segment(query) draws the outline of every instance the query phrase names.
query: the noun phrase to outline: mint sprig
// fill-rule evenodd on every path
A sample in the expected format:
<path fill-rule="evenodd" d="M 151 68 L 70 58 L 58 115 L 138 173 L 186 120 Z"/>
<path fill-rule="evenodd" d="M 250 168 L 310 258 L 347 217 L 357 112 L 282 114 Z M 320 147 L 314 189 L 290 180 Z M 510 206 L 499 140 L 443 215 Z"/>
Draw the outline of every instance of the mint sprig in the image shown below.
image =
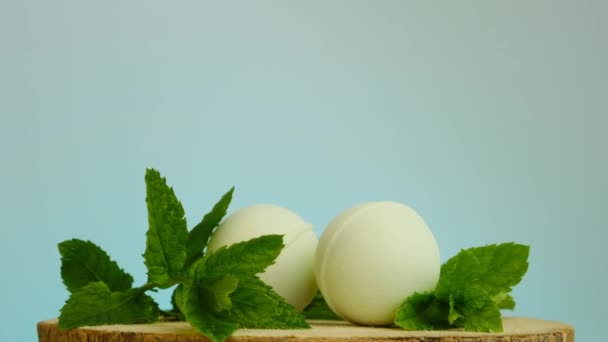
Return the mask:
<path fill-rule="evenodd" d="M 268 266 L 272 265 L 283 247 L 282 235 L 268 235 L 222 248 L 198 260 L 189 271 L 193 283 L 183 285 L 176 293 L 176 303 L 189 322 L 199 331 L 214 341 L 221 341 L 238 328 L 309 328 L 302 315 L 280 297 L 272 288 L 261 281 L 256 274 L 263 272 Z M 254 249 L 263 252 L 253 254 Z M 252 257 L 243 258 L 244 254 Z"/>
<path fill-rule="evenodd" d="M 403 328 L 411 330 L 423 330 L 442 329 L 454 327 L 471 331 L 490 332 L 499 332 L 503 330 L 500 309 L 514 309 L 515 301 L 509 293 L 521 280 L 528 268 L 529 246 L 512 243 L 505 243 L 472 248 L 461 251 L 442 265 L 439 280 L 434 290 L 430 292 L 420 293 L 415 293 L 407 298 L 401 305 L 396 313 L 395 324 Z"/>
<path fill-rule="evenodd" d="M 133 278 L 118 266 L 103 249 L 91 242 L 75 239 L 65 241 L 59 244 L 62 265 L 61 273 L 64 284 L 71 293 L 60 313 L 59 327 L 63 329 L 94 325 L 143 323 L 157 321 L 160 314 L 184 318 L 202 334 L 216 342 L 224 340 L 240 327 L 260 327 L 297 329 L 309 327 L 302 314 L 298 312 L 273 290 L 256 276 L 274 263 L 284 246 L 282 236 L 268 235 L 222 248 L 212 253 L 205 253 L 207 243 L 212 233 L 226 213 L 235 188 L 230 189 L 194 229 L 188 233 L 184 210 L 172 188 L 167 185 L 166 180 L 155 169 L 147 169 L 145 178 L 149 228 L 146 234 L 145 264 L 148 270 L 148 282 L 140 287 L 133 287 Z M 174 312 L 162 312 L 152 298 L 146 295 L 146 291 L 169 288 L 178 285 L 173 294 Z"/>

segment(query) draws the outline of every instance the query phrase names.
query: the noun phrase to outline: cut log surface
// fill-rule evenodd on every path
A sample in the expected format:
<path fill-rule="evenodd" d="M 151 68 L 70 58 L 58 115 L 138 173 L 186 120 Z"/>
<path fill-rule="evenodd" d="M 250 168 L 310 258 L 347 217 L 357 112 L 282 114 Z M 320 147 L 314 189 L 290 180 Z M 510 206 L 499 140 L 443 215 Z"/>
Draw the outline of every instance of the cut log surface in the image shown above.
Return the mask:
<path fill-rule="evenodd" d="M 279 330 L 245 329 L 238 330 L 228 341 L 236 342 L 287 341 L 294 342 L 298 341 L 315 342 L 340 341 L 359 342 L 369 341 L 380 342 L 386 341 L 423 342 L 536 342 L 574 342 L 574 330 L 572 326 L 557 322 L 528 318 L 508 317 L 503 319 L 504 333 L 477 333 L 458 330 L 430 331 L 407 331 L 396 328 L 382 328 L 357 326 L 341 321 L 310 321 L 312 329 L 306 330 Z M 186 322 L 161 322 L 150 324 L 120 325 L 110 325 L 94 327 L 84 327 L 65 331 L 58 329 L 55 319 L 37 323 L 39 342 L 178 342 L 205 342 L 209 340 L 199 334 Z"/>

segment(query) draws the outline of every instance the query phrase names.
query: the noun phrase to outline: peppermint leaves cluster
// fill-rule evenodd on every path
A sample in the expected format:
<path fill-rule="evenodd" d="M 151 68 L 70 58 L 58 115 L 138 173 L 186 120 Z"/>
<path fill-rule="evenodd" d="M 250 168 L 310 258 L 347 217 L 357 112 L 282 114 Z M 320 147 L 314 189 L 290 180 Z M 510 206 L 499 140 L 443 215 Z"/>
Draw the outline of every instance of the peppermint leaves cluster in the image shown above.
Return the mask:
<path fill-rule="evenodd" d="M 122 269 L 103 249 L 89 241 L 74 239 L 62 242 L 58 245 L 61 256 L 61 276 L 70 295 L 60 312 L 59 327 L 63 329 L 94 325 L 146 323 L 156 321 L 163 315 L 187 320 L 197 331 L 216 342 L 223 341 L 239 328 L 310 329 L 305 319 L 338 319 L 319 294 L 303 313 L 298 312 L 257 276 L 274 263 L 284 246 L 281 235 L 268 235 L 222 248 L 212 253 L 206 251 L 207 244 L 215 229 L 226 214 L 235 188 L 229 189 L 196 226 L 188 230 L 184 210 L 172 189 L 158 171 L 148 168 L 145 177 L 149 228 L 146 234 L 144 261 L 148 271 L 147 283 L 137 287 L 133 285 L 133 277 Z M 528 268 L 529 247 L 514 242 L 473 248 L 462 251 L 442 265 L 439 280 L 433 291 L 413 294 L 406 299 L 397 310 L 394 324 L 408 330 L 431 330 L 453 328 L 485 332 L 502 332 L 501 309 L 514 309 L 515 301 L 510 294 L 512 287 L 519 283 Z M 164 312 L 146 292 L 174 288 L 172 299 L 174 308 Z"/>
<path fill-rule="evenodd" d="M 140 287 L 133 287 L 133 277 L 122 269 L 100 247 L 89 241 L 74 239 L 62 242 L 58 245 L 61 256 L 61 276 L 70 296 L 61 310 L 58 327 L 65 329 L 94 325 L 143 323 L 157 321 L 161 313 L 184 318 L 202 334 L 214 341 L 223 341 L 238 328 L 288 328 L 292 329 L 309 328 L 302 314 L 298 312 L 257 276 L 273 263 L 284 247 L 282 236 L 268 235 L 222 248 L 213 253 L 205 253 L 206 246 L 214 230 L 225 215 L 232 198 L 233 188 L 226 193 L 192 230 L 188 231 L 184 210 L 172 189 L 158 171 L 148 168 L 145 177 L 149 228 L 147 232 L 144 259 L 148 272 L 148 282 Z M 146 291 L 176 287 L 172 299 L 176 307 L 172 312 L 164 313 Z"/>
<path fill-rule="evenodd" d="M 405 329 L 412 330 L 431 330 L 451 328 L 463 328 L 470 331 L 491 332 L 499 332 L 503 330 L 500 309 L 514 309 L 515 302 L 510 294 L 512 287 L 518 284 L 528 269 L 529 246 L 511 243 L 496 244 L 462 250 L 455 256 L 442 265 L 439 280 L 434 290 L 430 292 L 420 293 L 415 293 L 407 298 L 398 309 L 395 320 L 395 324 Z"/>

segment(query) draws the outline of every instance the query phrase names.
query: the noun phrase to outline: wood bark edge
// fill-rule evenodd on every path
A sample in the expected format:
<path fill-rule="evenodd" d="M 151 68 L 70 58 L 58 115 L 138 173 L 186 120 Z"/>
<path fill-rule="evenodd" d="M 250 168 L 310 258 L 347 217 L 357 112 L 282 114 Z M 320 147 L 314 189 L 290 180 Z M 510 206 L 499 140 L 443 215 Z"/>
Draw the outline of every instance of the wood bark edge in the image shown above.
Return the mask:
<path fill-rule="evenodd" d="M 330 326 L 338 330 L 339 334 L 330 336 L 298 334 L 286 330 L 266 331 L 268 335 L 259 335 L 237 334 L 226 341 L 239 342 L 260 342 L 264 341 L 275 342 L 294 342 L 298 341 L 315 342 L 326 342 L 330 341 L 347 342 L 397 342 L 498 342 L 574 342 L 574 329 L 570 325 L 553 322 L 535 320 L 540 326 L 544 322 L 551 324 L 549 328 L 541 327 L 536 331 L 516 331 L 497 334 L 470 334 L 442 332 L 406 332 L 397 336 L 357 336 L 357 327 L 346 325 L 334 325 L 325 322 L 321 324 L 312 323 L 313 329 Z M 55 320 L 50 320 L 37 323 L 39 342 L 179 342 L 205 342 L 210 341 L 202 336 L 195 333 L 157 333 L 150 331 L 125 330 L 125 326 L 118 330 L 99 328 L 81 328 L 65 331 L 58 328 Z M 524 318 L 516 318 L 520 320 L 527 320 Z"/>

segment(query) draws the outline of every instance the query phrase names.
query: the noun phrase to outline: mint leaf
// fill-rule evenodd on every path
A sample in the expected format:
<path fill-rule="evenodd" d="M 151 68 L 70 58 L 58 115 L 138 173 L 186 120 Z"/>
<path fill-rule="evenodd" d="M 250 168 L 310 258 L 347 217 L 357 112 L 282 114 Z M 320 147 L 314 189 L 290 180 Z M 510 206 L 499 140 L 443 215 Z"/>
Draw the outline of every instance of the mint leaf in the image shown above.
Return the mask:
<path fill-rule="evenodd" d="M 179 311 L 181 312 L 183 305 L 183 286 L 185 286 L 181 284 L 177 286 L 172 294 L 171 300 L 174 312 L 175 311 Z"/>
<path fill-rule="evenodd" d="M 310 329 L 311 327 L 306 321 L 306 317 L 301 313 L 296 310 L 293 306 L 288 303 L 281 297 L 275 293 L 280 300 L 277 306 L 277 312 L 273 318 L 269 321 L 261 323 L 257 326 L 258 328 L 273 329 Z"/>
<path fill-rule="evenodd" d="M 277 299 L 271 288 L 254 275 L 241 277 L 239 287 L 231 297 L 233 304 L 229 314 L 231 319 L 238 322 L 241 327 L 253 328 L 258 327 L 258 324 L 271 320 L 277 313 L 277 306 L 280 299 Z"/>
<path fill-rule="evenodd" d="M 398 308 L 395 320 L 395 324 L 407 330 L 425 330 L 444 329 L 450 327 L 450 323 L 448 321 L 448 317 L 450 309 L 448 303 L 437 299 L 432 292 L 428 292 L 420 293 L 416 292 L 408 297 Z"/>
<path fill-rule="evenodd" d="M 490 245 L 463 250 L 444 264 L 441 269 L 441 275 L 436 290 L 437 296 L 441 298 L 447 298 L 451 292 L 461 290 L 464 285 L 479 287 L 492 296 L 503 293 L 510 292 L 512 287 L 518 284 L 528 269 L 529 246 L 512 243 L 506 243 L 498 245 Z"/>
<path fill-rule="evenodd" d="M 311 303 L 302 311 L 306 319 L 311 319 L 334 320 L 341 320 L 341 318 L 334 313 L 328 305 L 320 292 L 317 292 Z"/>
<path fill-rule="evenodd" d="M 184 211 L 173 190 L 166 183 L 166 179 L 161 177 L 160 173 L 153 169 L 147 169 L 145 177 L 147 194 L 146 198 L 149 226 L 147 233 L 146 249 L 144 255 L 146 265 L 148 269 L 149 282 L 157 283 L 162 288 L 170 287 L 175 284 L 183 269 L 186 258 L 186 242 L 188 234 Z"/>
<path fill-rule="evenodd" d="M 512 310 L 514 310 L 516 304 L 514 298 L 510 295 L 506 293 L 502 293 L 492 298 L 495 303 L 499 309 Z"/>
<path fill-rule="evenodd" d="M 61 257 L 61 275 L 64 283 L 69 291 L 73 292 L 92 282 L 97 282 L 101 281 L 105 283 L 111 291 L 126 291 L 132 287 L 133 277 L 121 269 L 115 261 L 111 260 L 107 253 L 102 249 L 90 241 L 85 241 L 77 239 L 62 241 L 58 246 Z"/>
<path fill-rule="evenodd" d="M 267 285 L 256 276 L 272 264 L 283 248 L 282 236 L 277 235 L 268 235 L 228 246 L 207 254 L 193 264 L 189 271 L 189 277 L 193 282 L 178 286 L 174 294 L 175 302 L 188 321 L 200 332 L 214 341 L 221 342 L 239 327 L 260 328 L 305 328 L 309 327 L 301 313 L 299 313 Z"/>
<path fill-rule="evenodd" d="M 483 289 L 476 287 L 469 287 L 464 290 L 460 296 L 454 296 L 453 299 L 454 304 L 449 306 L 460 315 L 455 322 L 457 327 L 462 327 L 466 330 L 472 331 L 489 332 L 502 332 L 502 321 L 500 311 L 494 302 Z"/>
<path fill-rule="evenodd" d="M 240 278 L 241 275 L 252 275 L 264 272 L 267 267 L 273 264 L 284 246 L 282 236 L 280 235 L 267 235 L 228 246 L 224 246 L 212 253 L 209 253 L 205 256 L 203 265 L 204 269 L 199 272 L 199 274 L 204 274 L 203 279 L 207 280 L 210 279 L 214 280 L 226 274 L 231 274 Z"/>
<path fill-rule="evenodd" d="M 209 292 L 213 295 L 210 299 L 211 307 L 214 312 L 221 312 L 230 309 L 232 306 L 232 301 L 229 295 L 233 294 L 237 290 L 239 282 L 239 279 L 231 275 L 227 275 L 222 278 L 209 286 Z"/>
<path fill-rule="evenodd" d="M 213 207 L 211 211 L 204 216 L 201 222 L 194 227 L 189 233 L 186 246 L 187 246 L 187 259 L 186 264 L 191 264 L 197 259 L 202 256 L 203 251 L 206 247 L 209 239 L 214 229 L 220 222 L 225 215 L 230 204 L 234 190 L 233 186 Z"/>
<path fill-rule="evenodd" d="M 449 300 L 449 296 L 454 292 L 462 291 L 467 285 L 475 281 L 479 278 L 481 265 L 480 261 L 476 258 L 474 254 L 468 250 L 461 250 L 457 255 L 451 258 L 441 266 L 440 275 L 438 282 L 435 289 L 435 295 L 440 298 L 446 301 Z"/>
<path fill-rule="evenodd" d="M 530 250 L 529 246 L 513 243 L 503 243 L 468 249 L 480 262 L 481 269 L 479 278 L 476 283 L 488 294 L 493 295 L 511 291 L 513 287 L 519 283 L 527 271 L 529 265 L 528 260 Z"/>
<path fill-rule="evenodd" d="M 415 293 L 406 299 L 397 310 L 395 324 L 405 329 L 412 330 L 427 330 L 446 329 L 452 327 L 459 327 L 469 331 L 496 332 L 502 331 L 502 322 L 500 312 L 492 299 L 480 288 L 471 287 L 464 290 L 457 296 L 451 295 L 447 301 L 436 298 L 433 292 Z"/>
<path fill-rule="evenodd" d="M 463 318 L 464 318 L 463 314 L 457 310 L 456 306 L 456 302 L 453 296 L 450 296 L 449 301 L 449 306 L 448 321 L 450 325 L 458 326 L 457 322 Z"/>
<path fill-rule="evenodd" d="M 239 326 L 237 322 L 233 321 L 227 320 L 225 316 L 220 313 L 216 313 L 210 305 L 209 299 L 212 295 L 208 290 L 195 285 L 185 285 L 180 289 L 175 294 L 182 297 L 177 303 L 181 303 L 180 308 L 186 319 L 194 328 L 214 342 L 222 342 L 236 330 Z"/>
<path fill-rule="evenodd" d="M 231 297 L 233 305 L 230 311 L 230 317 L 239 323 L 240 327 L 246 328 L 285 329 L 303 329 L 310 328 L 302 313 L 296 311 L 294 307 L 284 301 L 271 287 L 266 284 L 255 275 L 241 278 L 238 288 Z"/>
<path fill-rule="evenodd" d="M 61 310 L 59 321 L 59 327 L 62 329 L 69 329 L 81 326 L 91 326 L 109 324 L 127 324 L 149 322 L 157 321 L 158 315 L 158 307 L 150 297 L 140 292 L 131 290 L 124 292 L 112 292 L 108 286 L 102 282 L 93 282 L 73 292 Z"/>

